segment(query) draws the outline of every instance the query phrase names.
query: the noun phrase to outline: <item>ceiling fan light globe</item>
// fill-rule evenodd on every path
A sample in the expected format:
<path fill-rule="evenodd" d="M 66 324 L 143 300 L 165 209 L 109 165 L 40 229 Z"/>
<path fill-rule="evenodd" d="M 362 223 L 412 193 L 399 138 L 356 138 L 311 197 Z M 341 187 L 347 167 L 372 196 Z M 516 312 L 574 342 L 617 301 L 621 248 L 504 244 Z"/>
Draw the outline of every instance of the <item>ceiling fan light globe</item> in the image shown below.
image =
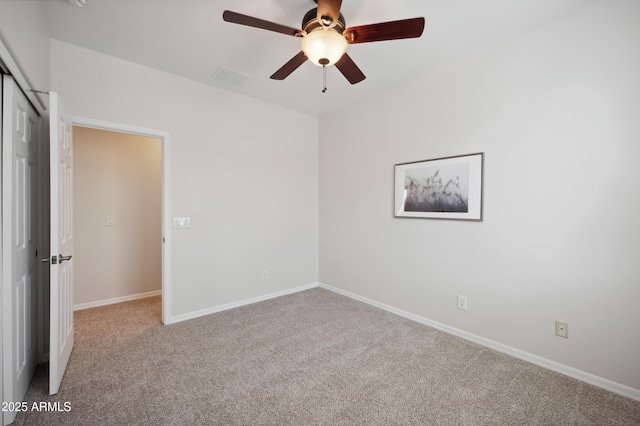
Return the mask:
<path fill-rule="evenodd" d="M 348 47 L 347 41 L 343 35 L 332 29 L 319 28 L 304 36 L 301 43 L 303 52 L 312 63 L 319 66 L 332 65 L 339 61 L 346 51 Z"/>

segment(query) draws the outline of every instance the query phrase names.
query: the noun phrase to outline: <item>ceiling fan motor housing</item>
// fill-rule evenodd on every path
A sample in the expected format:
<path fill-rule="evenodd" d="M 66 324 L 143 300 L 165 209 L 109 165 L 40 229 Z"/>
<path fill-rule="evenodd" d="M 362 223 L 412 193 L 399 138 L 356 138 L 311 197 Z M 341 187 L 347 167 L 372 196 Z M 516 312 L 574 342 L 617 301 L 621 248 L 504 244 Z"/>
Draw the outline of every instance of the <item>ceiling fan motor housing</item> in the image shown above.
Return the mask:
<path fill-rule="evenodd" d="M 325 27 L 317 18 L 317 7 L 307 12 L 304 17 L 302 23 L 302 29 L 308 34 L 316 29 Z M 336 31 L 341 34 L 345 31 L 346 25 L 344 17 L 342 13 L 340 13 L 338 21 L 333 28 Z"/>

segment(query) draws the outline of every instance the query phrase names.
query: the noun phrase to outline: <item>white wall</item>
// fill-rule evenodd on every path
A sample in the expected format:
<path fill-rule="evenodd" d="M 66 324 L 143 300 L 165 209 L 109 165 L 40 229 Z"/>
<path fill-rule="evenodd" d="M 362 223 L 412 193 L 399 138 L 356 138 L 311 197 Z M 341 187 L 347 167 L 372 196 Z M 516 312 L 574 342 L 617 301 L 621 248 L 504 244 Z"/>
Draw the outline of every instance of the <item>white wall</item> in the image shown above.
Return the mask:
<path fill-rule="evenodd" d="M 0 1 L 0 38 L 25 79 L 25 82 L 17 81 L 21 84 L 27 83 L 31 89 L 47 91 L 50 87 L 50 41 L 45 17 L 39 1 Z M 36 95 L 46 106 L 49 97 L 42 95 Z M 11 69 L 10 71 L 15 74 L 19 70 Z M 41 105 L 37 103 L 36 108 L 40 109 Z"/>
<path fill-rule="evenodd" d="M 52 84 L 71 114 L 171 132 L 171 217 L 191 217 L 191 229 L 172 231 L 172 317 L 317 282 L 318 270 L 318 131 L 316 118 L 271 105 L 61 42 L 52 39 Z M 262 280 L 262 270 L 269 270 L 269 279 Z"/>
<path fill-rule="evenodd" d="M 321 281 L 640 390 L 638 327 L 640 227 L 635 213 L 640 205 L 640 183 L 635 163 L 640 150 L 640 109 L 638 1 L 601 1 L 514 40 L 511 44 L 484 53 L 407 84 L 390 93 L 321 119 L 321 128 L 340 128 L 344 137 L 334 139 L 320 130 L 320 227 Z M 316 281 L 318 277 L 317 119 L 52 40 L 51 45 L 51 86 L 61 94 L 71 114 L 172 132 L 172 216 L 191 216 L 192 230 L 173 232 L 173 316 Z M 478 223 L 399 219 L 392 218 L 392 165 L 396 163 L 478 151 L 485 151 L 485 221 Z M 49 71 L 42 27 L 36 26 L 32 41 L 11 40 L 10 46 L 34 86 L 46 85 Z M 28 2 L 0 2 L 0 33 L 5 43 L 39 12 Z M 570 322 L 569 340 L 553 336 L 554 319 Z M 455 310 L 455 294 L 469 296 L 469 312 Z M 261 270 L 269 269 L 270 280 L 262 281 Z"/>
<path fill-rule="evenodd" d="M 161 143 L 160 139 L 103 130 L 74 126 L 74 204 L 73 208 L 75 265 L 74 270 L 74 305 L 93 304 L 108 300 L 161 290 L 162 282 L 162 239 L 161 208 L 162 192 Z M 115 226 L 107 226 L 106 216 L 114 216 Z"/>
<path fill-rule="evenodd" d="M 640 256 L 640 176 L 637 165 L 640 151 L 640 1 L 601 1 L 539 28 L 490 52 L 482 53 L 320 120 L 320 280 L 324 283 L 640 390 L 640 309 Z M 485 152 L 484 222 L 472 222 L 393 218 L 393 164 L 474 152 Z M 555 319 L 569 322 L 569 340 L 554 336 Z M 469 297 L 469 311 L 456 310 L 457 294 Z M 335 129 L 341 129 L 339 138 L 334 138 Z"/>

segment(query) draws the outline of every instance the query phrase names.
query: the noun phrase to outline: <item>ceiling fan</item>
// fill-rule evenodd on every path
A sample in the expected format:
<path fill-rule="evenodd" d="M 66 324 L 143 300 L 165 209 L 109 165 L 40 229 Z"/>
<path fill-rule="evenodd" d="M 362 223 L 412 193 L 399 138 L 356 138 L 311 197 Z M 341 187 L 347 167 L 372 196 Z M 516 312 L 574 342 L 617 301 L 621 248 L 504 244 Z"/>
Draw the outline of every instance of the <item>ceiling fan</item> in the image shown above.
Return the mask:
<path fill-rule="evenodd" d="M 423 32 L 425 24 L 424 17 L 385 22 L 346 28 L 344 16 L 340 12 L 342 0 L 314 0 L 317 4 L 317 8 L 312 9 L 305 14 L 302 23 L 302 29 L 298 29 L 231 11 L 225 10 L 223 14 L 224 21 L 267 30 L 302 38 L 301 51 L 273 74 L 270 79 L 283 80 L 304 63 L 308 60 L 324 69 L 325 86 L 322 92 L 326 92 L 326 66 L 335 65 L 338 69 L 351 84 L 355 84 L 367 78 L 346 52 L 349 44 L 353 44 L 420 37 Z"/>

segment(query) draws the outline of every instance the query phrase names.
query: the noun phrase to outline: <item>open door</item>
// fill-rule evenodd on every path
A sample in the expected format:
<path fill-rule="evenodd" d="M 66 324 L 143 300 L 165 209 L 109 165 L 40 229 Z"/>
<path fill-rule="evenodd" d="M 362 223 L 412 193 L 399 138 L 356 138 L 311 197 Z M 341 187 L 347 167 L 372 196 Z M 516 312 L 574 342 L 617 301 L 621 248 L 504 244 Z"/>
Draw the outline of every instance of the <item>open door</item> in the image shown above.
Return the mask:
<path fill-rule="evenodd" d="M 50 243 L 51 265 L 50 272 L 50 395 L 58 392 L 73 346 L 73 246 L 72 207 L 73 201 L 72 182 L 73 145 L 72 140 L 72 122 L 60 103 L 57 93 L 50 91 Z"/>

